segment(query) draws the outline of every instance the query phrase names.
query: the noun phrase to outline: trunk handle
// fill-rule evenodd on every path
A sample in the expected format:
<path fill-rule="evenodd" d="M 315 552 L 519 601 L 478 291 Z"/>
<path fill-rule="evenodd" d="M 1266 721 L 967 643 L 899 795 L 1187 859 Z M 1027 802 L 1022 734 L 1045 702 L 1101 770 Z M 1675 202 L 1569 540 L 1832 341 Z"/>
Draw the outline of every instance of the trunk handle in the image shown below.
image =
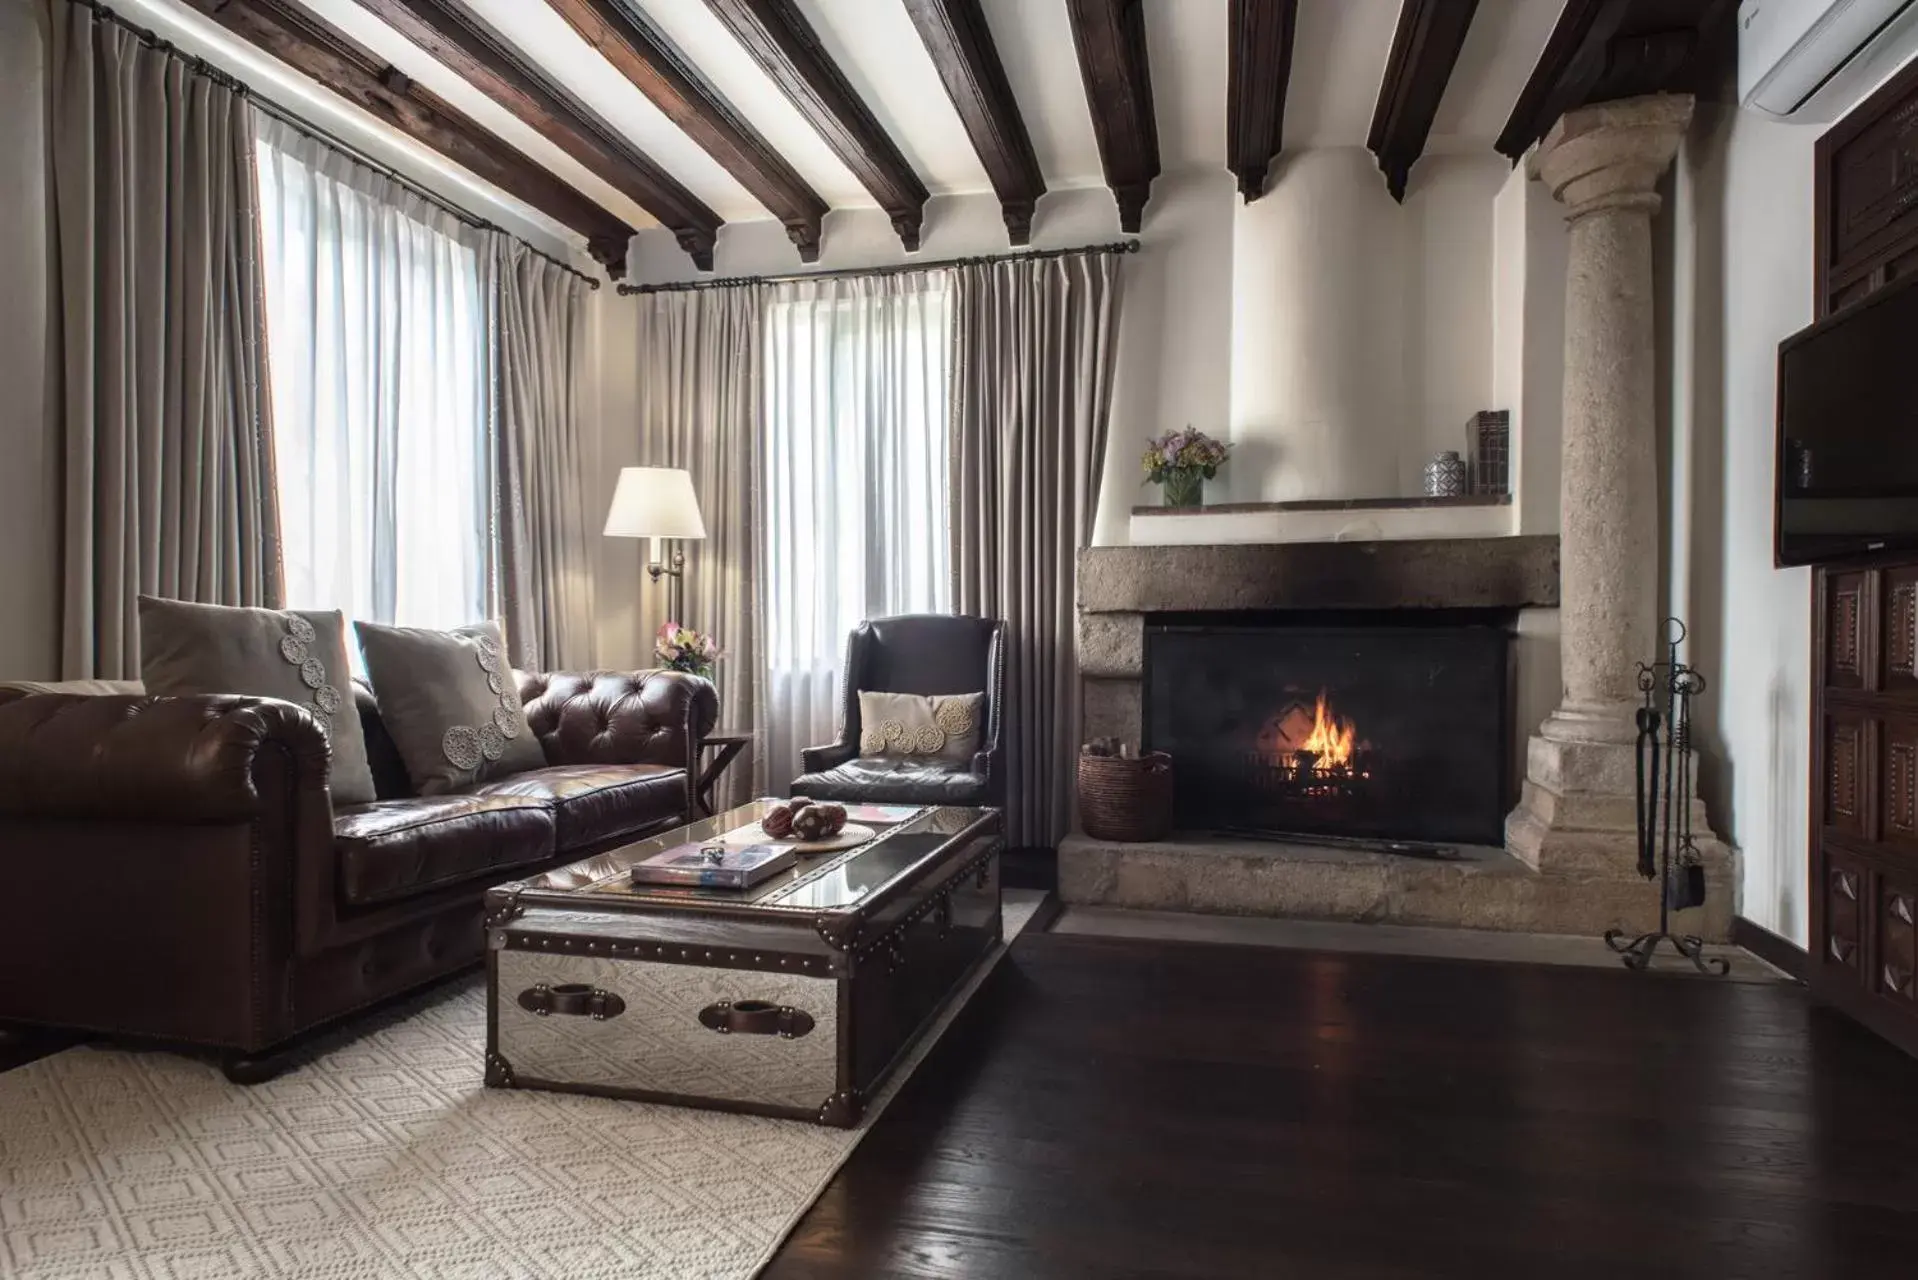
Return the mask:
<path fill-rule="evenodd" d="M 626 1002 L 618 994 L 581 983 L 552 985 L 540 983 L 520 993 L 516 1001 L 523 1008 L 541 1017 L 557 1014 L 565 1016 L 586 1016 L 598 1022 L 619 1016 L 626 1010 Z"/>
<path fill-rule="evenodd" d="M 721 1000 L 699 1011 L 698 1018 L 702 1025 L 721 1034 L 742 1034 L 775 1035 L 783 1039 L 797 1039 L 810 1033 L 817 1025 L 813 1016 L 803 1010 L 766 1001 L 748 999 L 736 1001 Z"/>

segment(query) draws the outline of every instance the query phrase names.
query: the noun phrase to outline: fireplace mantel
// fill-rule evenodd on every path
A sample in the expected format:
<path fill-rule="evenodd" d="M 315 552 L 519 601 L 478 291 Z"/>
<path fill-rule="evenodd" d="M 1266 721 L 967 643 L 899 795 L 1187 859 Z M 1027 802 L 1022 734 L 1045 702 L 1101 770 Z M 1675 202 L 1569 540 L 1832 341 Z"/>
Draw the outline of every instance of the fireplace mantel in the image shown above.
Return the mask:
<path fill-rule="evenodd" d="M 1145 630 L 1153 614 L 1291 610 L 1440 609 L 1553 609 L 1560 603 L 1557 535 L 1384 541 L 1099 547 L 1080 552 L 1078 564 L 1079 655 L 1084 736 L 1140 740 Z M 1554 669 L 1547 682 L 1555 689 L 1559 678 Z"/>
<path fill-rule="evenodd" d="M 1098 547 L 1080 552 L 1078 570 L 1079 609 L 1084 615 L 1287 609 L 1446 608 L 1550 608 L 1559 605 L 1559 540 L 1556 534 L 1388 541 Z"/>

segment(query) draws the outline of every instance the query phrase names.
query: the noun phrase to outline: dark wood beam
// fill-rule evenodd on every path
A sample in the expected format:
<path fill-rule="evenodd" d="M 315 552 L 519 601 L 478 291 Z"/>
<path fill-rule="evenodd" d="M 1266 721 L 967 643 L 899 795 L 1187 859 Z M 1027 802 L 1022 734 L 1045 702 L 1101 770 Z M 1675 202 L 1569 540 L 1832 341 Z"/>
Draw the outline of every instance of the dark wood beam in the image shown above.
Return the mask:
<path fill-rule="evenodd" d="M 1292 61 L 1298 0 L 1232 0 L 1228 78 L 1228 168 L 1236 176 L 1238 189 L 1248 204 L 1264 194 L 1270 165 L 1282 151 L 1284 107 Z"/>
<path fill-rule="evenodd" d="M 762 69 L 778 85 L 812 127 L 884 209 L 908 253 L 919 249 L 924 205 L 929 196 L 926 186 L 826 50 L 793 0 L 705 0 L 709 9 L 723 22 Z"/>
<path fill-rule="evenodd" d="M 712 270 L 715 239 L 721 218 L 581 100 L 531 64 L 494 31 L 453 0 L 358 0 L 359 4 L 554 143 L 665 225 L 702 270 Z"/>
<path fill-rule="evenodd" d="M 1144 24 L 1144 0 L 1068 0 L 1068 9 L 1083 82 L 1105 178 L 1117 201 L 1122 229 L 1129 234 L 1139 232 L 1152 181 L 1160 174 L 1161 165 Z"/>
<path fill-rule="evenodd" d="M 287 0 L 183 0 L 190 7 L 377 118 L 584 237 L 589 252 L 615 281 L 623 277 L 632 227 L 528 157 L 325 22 Z"/>
<path fill-rule="evenodd" d="M 1738 0 L 1569 0 L 1495 145 L 1498 151 L 1516 162 L 1565 112 L 1584 105 L 1659 92 L 1698 92 L 1710 86 L 1735 45 L 1733 21 Z"/>
<path fill-rule="evenodd" d="M 1045 193 L 1045 181 L 979 0 L 905 0 L 905 5 L 999 199 L 1012 246 L 1028 245 L 1037 200 Z"/>
<path fill-rule="evenodd" d="M 629 0 L 546 0 L 571 27 L 762 203 L 785 227 L 804 263 L 818 260 L 826 203 L 763 136 L 759 134 L 693 65 Z"/>
<path fill-rule="evenodd" d="M 1395 200 L 1403 202 L 1410 171 L 1424 151 L 1439 105 L 1465 42 L 1479 0 L 1404 0 L 1367 140 Z"/>

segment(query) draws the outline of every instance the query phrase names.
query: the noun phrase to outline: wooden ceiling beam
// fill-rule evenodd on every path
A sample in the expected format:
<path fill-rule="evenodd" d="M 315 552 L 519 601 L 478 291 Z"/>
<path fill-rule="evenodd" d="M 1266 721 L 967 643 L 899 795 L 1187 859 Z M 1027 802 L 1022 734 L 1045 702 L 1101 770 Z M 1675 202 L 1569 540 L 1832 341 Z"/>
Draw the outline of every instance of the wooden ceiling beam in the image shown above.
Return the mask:
<path fill-rule="evenodd" d="M 1402 203 L 1412 167 L 1423 154 L 1436 114 L 1465 42 L 1479 0 L 1404 0 L 1366 144 L 1375 155 L 1393 198 Z"/>
<path fill-rule="evenodd" d="M 615 281 L 624 276 L 628 244 L 635 229 L 528 157 L 325 22 L 287 0 L 183 0 L 191 8 L 396 129 L 584 237 L 589 252 Z"/>
<path fill-rule="evenodd" d="M 1292 63 L 1298 0 L 1231 0 L 1228 80 L 1227 163 L 1247 204 L 1264 195 L 1271 163 L 1282 152 L 1284 108 Z"/>
<path fill-rule="evenodd" d="M 1697 92 L 1710 87 L 1724 60 L 1735 48 L 1733 18 L 1738 0 L 1568 0 L 1539 60 L 1518 97 L 1495 147 L 1516 163 L 1565 112 L 1584 105 L 1661 92 Z"/>
<path fill-rule="evenodd" d="M 708 6 L 889 216 L 906 252 L 919 250 L 923 211 L 929 192 L 908 161 L 835 62 L 793 0 L 705 0 Z"/>
<path fill-rule="evenodd" d="M 453 0 L 358 0 L 359 4 L 536 130 L 670 229 L 701 270 L 712 270 L 716 233 L 723 219 L 581 100 L 531 64 L 483 22 Z"/>
<path fill-rule="evenodd" d="M 980 0 L 905 0 L 905 5 L 999 199 L 1012 246 L 1028 245 L 1037 201 L 1045 192 L 1045 181 L 1030 138 L 995 45 Z"/>
<path fill-rule="evenodd" d="M 815 262 L 819 257 L 823 218 L 829 207 L 792 166 L 727 101 L 693 65 L 629 0 L 546 0 L 567 23 L 783 223 L 803 262 Z"/>
<path fill-rule="evenodd" d="M 1068 8 L 1081 74 L 1106 181 L 1118 204 L 1123 232 L 1138 233 L 1152 182 L 1162 171 L 1144 25 L 1143 0 L 1068 0 Z"/>

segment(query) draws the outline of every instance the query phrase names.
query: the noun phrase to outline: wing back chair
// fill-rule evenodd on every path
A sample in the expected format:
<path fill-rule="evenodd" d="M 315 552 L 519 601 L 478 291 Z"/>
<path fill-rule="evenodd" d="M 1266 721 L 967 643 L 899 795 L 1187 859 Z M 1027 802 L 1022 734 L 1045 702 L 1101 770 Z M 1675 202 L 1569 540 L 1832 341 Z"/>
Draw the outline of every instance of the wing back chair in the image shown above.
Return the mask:
<path fill-rule="evenodd" d="M 1006 772 L 1001 740 L 1004 718 L 1005 624 L 997 619 L 944 615 L 905 615 L 862 622 L 849 636 L 842 680 L 838 741 L 801 751 L 803 773 L 792 782 L 792 794 L 834 801 L 1002 806 Z M 984 693 L 984 724 L 979 748 L 968 763 L 860 756 L 860 691 L 933 695 Z"/>

